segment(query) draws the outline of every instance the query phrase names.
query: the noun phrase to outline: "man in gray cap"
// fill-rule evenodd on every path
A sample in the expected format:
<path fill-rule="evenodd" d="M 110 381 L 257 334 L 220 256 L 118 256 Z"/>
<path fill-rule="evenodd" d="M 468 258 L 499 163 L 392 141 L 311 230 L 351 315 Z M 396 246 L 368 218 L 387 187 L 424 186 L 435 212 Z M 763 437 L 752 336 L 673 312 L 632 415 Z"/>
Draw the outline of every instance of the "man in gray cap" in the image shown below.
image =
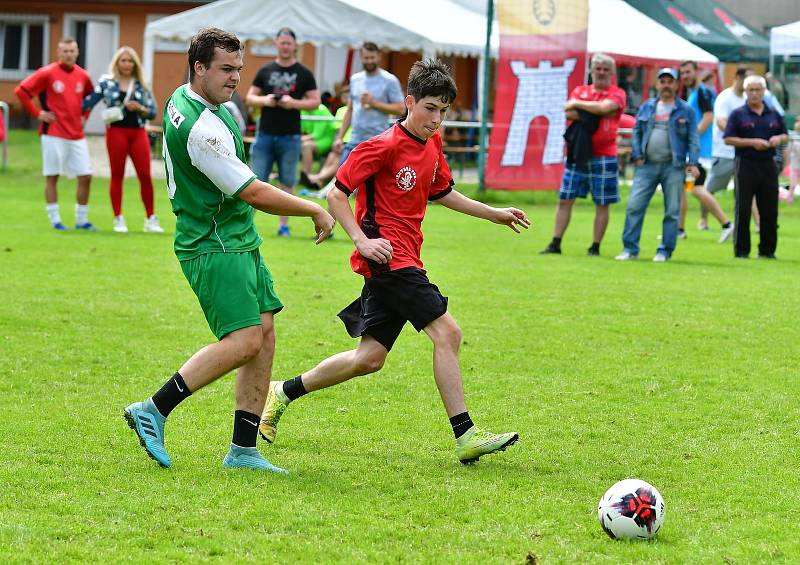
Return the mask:
<path fill-rule="evenodd" d="M 670 258 L 676 246 L 681 196 L 685 174 L 696 177 L 699 173 L 698 167 L 699 149 L 696 116 L 691 106 L 676 97 L 678 73 L 672 68 L 662 68 L 658 73 L 657 83 L 658 95 L 642 105 L 638 113 L 633 135 L 632 156 L 636 169 L 627 208 L 623 237 L 624 251 L 615 258 L 621 261 L 636 259 L 639 254 L 639 243 L 645 213 L 656 188 L 660 184 L 663 192 L 665 210 L 663 224 L 662 240 L 653 261 L 664 262 Z"/>

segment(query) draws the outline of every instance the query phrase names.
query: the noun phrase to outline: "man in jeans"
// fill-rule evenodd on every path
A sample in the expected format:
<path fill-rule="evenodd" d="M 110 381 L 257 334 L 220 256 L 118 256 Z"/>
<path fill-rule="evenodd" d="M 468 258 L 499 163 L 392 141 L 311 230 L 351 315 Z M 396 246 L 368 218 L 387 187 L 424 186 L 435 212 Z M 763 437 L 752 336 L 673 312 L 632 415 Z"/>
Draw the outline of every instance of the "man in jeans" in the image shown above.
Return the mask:
<path fill-rule="evenodd" d="M 690 105 L 676 97 L 678 73 L 672 69 L 664 68 L 659 71 L 657 84 L 659 96 L 648 101 L 640 108 L 634 128 L 632 147 L 632 159 L 637 167 L 627 207 L 623 237 L 624 251 L 615 258 L 621 261 L 636 259 L 639 254 L 639 243 L 645 213 L 658 184 L 662 187 L 665 207 L 662 241 L 653 260 L 657 262 L 665 262 L 670 258 L 676 246 L 681 197 L 685 174 L 698 175 L 699 148 L 696 116 Z"/>
<path fill-rule="evenodd" d="M 262 108 L 256 140 L 251 149 L 251 167 L 261 181 L 268 182 L 274 163 L 278 164 L 278 177 L 277 186 L 292 194 L 297 180 L 301 149 L 301 110 L 315 110 L 321 102 L 315 79 L 311 71 L 296 60 L 297 43 L 295 34 L 290 28 L 282 28 L 276 33 L 275 43 L 278 53 L 277 60 L 259 69 L 247 94 L 246 100 L 248 105 Z M 287 216 L 281 216 L 278 235 L 284 237 L 290 236 Z"/>

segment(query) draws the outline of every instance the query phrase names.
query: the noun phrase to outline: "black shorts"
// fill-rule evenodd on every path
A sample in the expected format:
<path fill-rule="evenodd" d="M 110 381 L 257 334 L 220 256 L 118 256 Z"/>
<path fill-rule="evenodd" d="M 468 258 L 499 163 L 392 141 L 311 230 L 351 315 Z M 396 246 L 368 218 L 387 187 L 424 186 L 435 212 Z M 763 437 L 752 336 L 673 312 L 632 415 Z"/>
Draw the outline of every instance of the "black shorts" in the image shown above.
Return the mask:
<path fill-rule="evenodd" d="M 699 171 L 699 175 L 695 181 L 695 186 L 702 186 L 706 183 L 707 174 L 706 169 L 700 164 L 698 164 L 697 167 Z"/>
<path fill-rule="evenodd" d="M 412 267 L 385 272 L 366 279 L 361 296 L 341 311 L 338 315 L 343 322 L 350 336 L 354 338 L 369 335 L 390 351 L 407 320 L 419 332 L 430 323 L 446 313 L 448 300 L 440 292 L 437 286 L 430 282 L 423 270 Z"/>

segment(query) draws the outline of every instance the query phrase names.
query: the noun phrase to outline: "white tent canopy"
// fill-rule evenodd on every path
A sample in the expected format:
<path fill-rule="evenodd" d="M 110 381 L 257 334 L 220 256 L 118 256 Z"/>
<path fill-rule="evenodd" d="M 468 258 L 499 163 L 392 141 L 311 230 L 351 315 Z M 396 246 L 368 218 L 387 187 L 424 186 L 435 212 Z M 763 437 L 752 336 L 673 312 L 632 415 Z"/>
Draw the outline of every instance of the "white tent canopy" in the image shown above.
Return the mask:
<path fill-rule="evenodd" d="M 628 57 L 630 62 L 637 61 L 645 63 L 649 60 L 664 62 L 690 60 L 694 60 L 701 63 L 718 63 L 718 58 L 685 39 L 634 8 L 622 0 L 589 0 L 588 51 L 593 53 L 600 52 L 619 56 L 622 63 Z"/>
<path fill-rule="evenodd" d="M 280 27 L 290 27 L 295 31 L 299 42 L 316 45 L 355 46 L 367 39 L 384 48 L 397 51 L 422 51 L 428 54 L 479 56 L 483 53 L 485 30 L 485 18 L 448 0 L 403 0 L 402 6 L 390 3 L 370 0 L 229 0 L 221 0 L 152 22 L 146 27 L 145 40 L 166 40 L 187 42 L 200 28 L 213 25 L 234 33 L 242 40 L 263 41 L 272 40 Z"/>
<path fill-rule="evenodd" d="M 800 56 L 800 20 L 793 23 L 772 28 L 770 32 L 770 53 L 772 57 L 777 56 Z"/>

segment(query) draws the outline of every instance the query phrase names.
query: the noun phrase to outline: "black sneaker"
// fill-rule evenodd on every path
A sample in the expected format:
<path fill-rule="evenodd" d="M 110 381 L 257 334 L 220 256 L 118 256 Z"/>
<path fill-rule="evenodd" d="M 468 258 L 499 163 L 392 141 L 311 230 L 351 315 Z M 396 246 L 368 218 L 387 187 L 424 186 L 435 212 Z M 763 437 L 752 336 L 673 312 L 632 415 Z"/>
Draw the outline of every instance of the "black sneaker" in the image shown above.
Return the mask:
<path fill-rule="evenodd" d="M 546 254 L 560 254 L 562 253 L 560 247 L 555 246 L 552 242 L 543 250 L 538 253 L 543 255 Z"/>

